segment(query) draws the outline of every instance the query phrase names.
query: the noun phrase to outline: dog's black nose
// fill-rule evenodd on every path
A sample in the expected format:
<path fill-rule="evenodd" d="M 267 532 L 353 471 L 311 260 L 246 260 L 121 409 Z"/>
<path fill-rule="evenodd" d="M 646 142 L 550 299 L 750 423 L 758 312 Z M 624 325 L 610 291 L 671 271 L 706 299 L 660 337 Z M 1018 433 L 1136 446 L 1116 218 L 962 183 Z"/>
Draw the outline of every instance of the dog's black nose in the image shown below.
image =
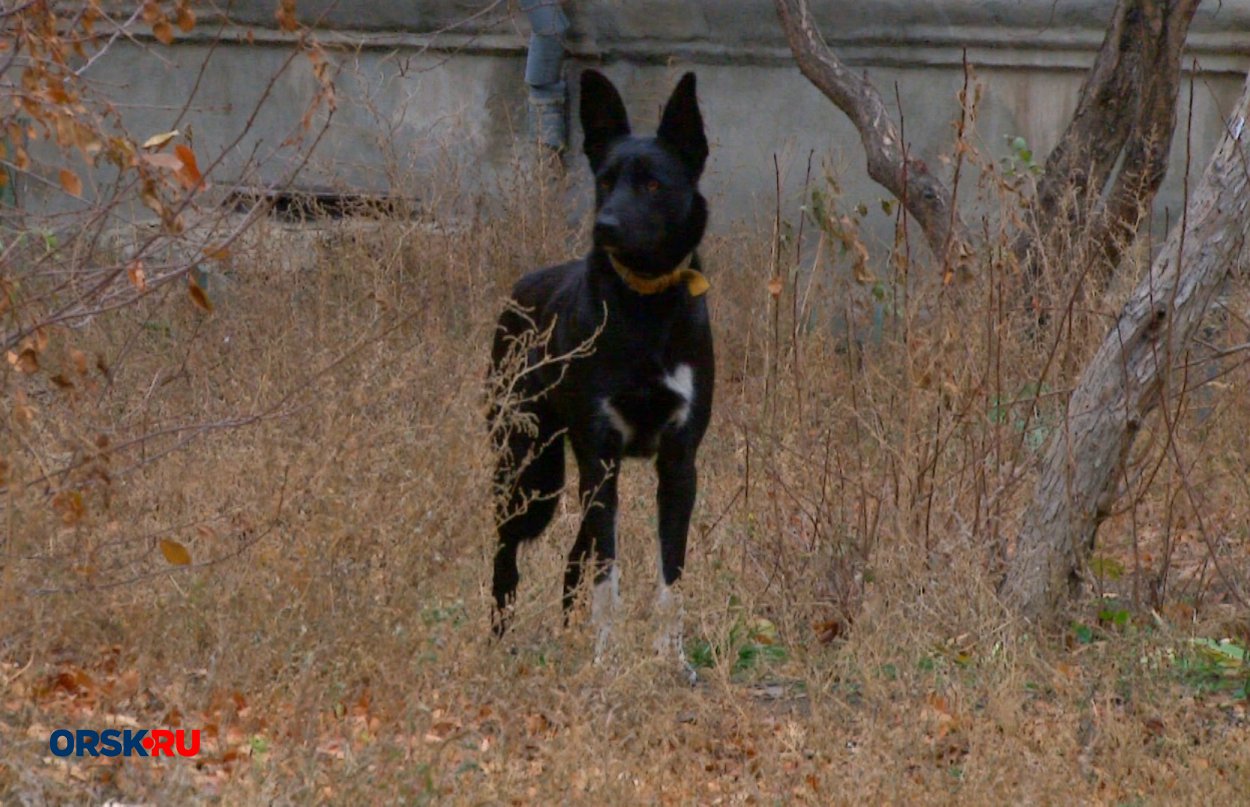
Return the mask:
<path fill-rule="evenodd" d="M 621 229 L 620 222 L 614 214 L 601 212 L 596 218 L 593 230 L 593 239 L 595 243 L 604 246 L 614 246 L 619 244 Z"/>

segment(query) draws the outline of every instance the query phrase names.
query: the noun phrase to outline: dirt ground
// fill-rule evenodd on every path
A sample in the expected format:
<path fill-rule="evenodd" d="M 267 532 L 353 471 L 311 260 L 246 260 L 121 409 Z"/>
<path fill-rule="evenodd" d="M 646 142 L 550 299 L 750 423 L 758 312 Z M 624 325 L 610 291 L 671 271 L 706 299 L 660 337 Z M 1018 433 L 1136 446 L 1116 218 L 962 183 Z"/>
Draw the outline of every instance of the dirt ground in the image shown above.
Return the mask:
<path fill-rule="evenodd" d="M 1133 480 L 1100 533 L 1087 592 L 1057 624 L 1040 629 L 1015 620 L 994 594 L 1042 444 L 1061 417 L 1064 394 L 1104 331 L 1116 290 L 1091 292 L 1069 320 L 1039 334 L 993 269 L 937 306 L 884 280 L 851 281 L 834 240 L 774 276 L 770 228 L 711 239 L 704 249 L 719 356 L 716 408 L 700 459 L 701 484 L 684 587 L 686 650 L 700 671 L 693 687 L 651 649 L 655 560 L 653 470 L 628 465 L 620 497 L 624 612 L 606 662 L 594 665 L 585 608 L 561 627 L 559 573 L 578 520 L 575 497 L 566 495 L 551 532 L 525 554 L 515 628 L 503 642 L 488 641 L 491 492 L 482 385 L 493 322 L 508 286 L 522 271 L 580 251 L 558 199 L 518 202 L 454 227 L 434 220 L 337 221 L 313 231 L 267 223 L 208 273 L 209 314 L 179 288 L 78 328 L 52 331 L 37 374 L 9 362 L 2 380 L 3 559 L 0 580 L 0 801 L 100 803 L 829 804 L 1235 804 L 1250 782 L 1244 655 L 1250 625 L 1241 595 L 1249 566 L 1246 366 L 1235 354 L 1207 384 L 1174 401 L 1176 430 L 1154 422 L 1137 443 Z M 202 749 L 196 758 L 54 758 L 48 744 L 54 729 L 198 728 Z M 1218 338 L 1244 345 L 1246 323 L 1230 320 Z M 1039 385 L 1038 371 L 1052 345 L 1060 344 L 1052 373 Z"/>

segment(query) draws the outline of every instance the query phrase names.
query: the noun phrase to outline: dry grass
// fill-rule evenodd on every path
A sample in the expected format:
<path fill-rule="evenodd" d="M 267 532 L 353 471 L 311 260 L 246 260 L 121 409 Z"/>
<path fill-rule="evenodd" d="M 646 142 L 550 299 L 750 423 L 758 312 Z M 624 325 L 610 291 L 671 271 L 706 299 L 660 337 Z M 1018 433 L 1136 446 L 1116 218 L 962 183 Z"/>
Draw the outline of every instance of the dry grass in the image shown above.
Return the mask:
<path fill-rule="evenodd" d="M 711 663 L 693 689 L 652 653 L 647 615 L 655 573 L 653 475 L 643 464 L 628 468 L 622 485 L 621 537 L 626 609 L 609 664 L 593 666 L 585 620 L 560 628 L 558 578 L 578 517 L 569 495 L 547 537 L 523 556 L 517 618 L 505 643 L 487 641 L 492 528 L 482 382 L 493 323 L 506 288 L 523 270 L 568 257 L 582 240 L 566 226 L 561 188 L 521 176 L 473 221 L 345 221 L 311 232 L 266 223 L 208 284 L 217 310 L 206 317 L 179 292 L 53 335 L 40 373 L 3 372 L 4 556 L 0 587 L 0 800 L 19 801 L 450 803 L 1236 803 L 1250 780 L 1242 669 L 1194 651 L 1190 636 L 1248 638 L 1233 590 L 1246 571 L 1246 368 L 1231 366 L 1202 421 L 1181 404 L 1175 463 L 1158 422 L 1133 467 L 1159 467 L 1146 491 L 1100 532 L 1099 597 L 1074 605 L 1074 629 L 1040 636 L 1014 621 L 993 595 L 1041 441 L 1061 410 L 1063 393 L 1105 329 L 1117 293 L 1086 290 L 1069 317 L 1038 331 L 1028 312 L 1011 308 L 1013 276 L 986 256 L 979 281 L 941 297 L 915 282 L 911 300 L 883 282 L 879 294 L 818 272 L 805 323 L 795 328 L 792 283 L 772 302 L 769 232 L 717 238 L 706 244 L 719 361 L 716 412 L 701 455 L 701 483 L 684 592 L 691 652 Z M 48 732 L 131 719 L 143 727 L 180 724 L 205 730 L 200 760 L 51 760 Z M 161 555 L 162 538 L 186 546 L 195 565 L 175 569 Z M 1057 358 L 1036 402 L 1031 396 L 1053 344 Z M 857 327 L 856 339 L 826 325 L 832 315 Z M 1244 326 L 1230 324 L 1219 338 L 1244 343 Z"/>

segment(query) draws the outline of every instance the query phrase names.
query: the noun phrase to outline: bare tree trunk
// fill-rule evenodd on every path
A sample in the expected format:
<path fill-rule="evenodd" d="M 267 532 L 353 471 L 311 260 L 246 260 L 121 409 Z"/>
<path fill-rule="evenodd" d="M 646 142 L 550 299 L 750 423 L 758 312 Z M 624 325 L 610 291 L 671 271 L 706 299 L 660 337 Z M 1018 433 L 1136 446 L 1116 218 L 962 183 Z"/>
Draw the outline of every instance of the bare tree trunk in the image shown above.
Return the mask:
<path fill-rule="evenodd" d="M 1200 0 L 1118 0 L 1098 55 L 1083 84 L 1077 109 L 1056 146 L 1047 157 L 1031 211 L 1031 226 L 1019 232 L 1013 249 L 1031 278 L 1045 274 L 1045 261 L 1069 267 L 1092 258 L 1101 260 L 1099 275 L 1113 272 L 1125 247 L 1134 241 L 1139 226 L 1165 176 L 1175 123 L 1183 47 Z M 1114 168 L 1123 153 L 1122 169 L 1108 187 Z"/>
<path fill-rule="evenodd" d="M 1083 84 L 1077 110 L 1045 164 L 1033 203 L 1029 226 L 1020 231 L 1012 248 L 1031 278 L 1045 273 L 1047 258 L 1065 269 L 1094 255 L 1100 262 L 1100 275 L 1113 271 L 1125 247 L 1133 242 L 1144 212 L 1148 211 L 1165 174 L 1173 132 L 1183 50 L 1189 26 L 1201 0 L 1118 0 L 1097 58 Z M 933 253 L 943 262 L 964 256 L 968 238 L 950 190 L 921 160 L 907 156 L 898 130 L 878 91 L 866 77 L 855 73 L 829 49 L 816 26 L 807 0 L 774 0 L 779 19 L 801 72 L 852 121 L 859 133 L 867 156 L 868 175 L 900 200 L 920 226 Z M 1067 248 L 1074 235 L 1078 236 L 1075 251 Z M 1112 180 L 1118 162 L 1124 167 Z"/>
<path fill-rule="evenodd" d="M 1250 150 L 1242 136 L 1250 106 L 1250 75 L 1241 98 L 1183 218 L 1124 307 L 1117 322 L 1087 367 L 1069 401 L 1064 424 L 1050 440 L 1033 500 L 1026 513 L 1016 549 L 1002 588 L 1003 597 L 1028 618 L 1048 618 L 1077 583 L 1093 546 L 1096 530 L 1110 508 L 1129 450 L 1145 418 L 1167 397 L 1168 373 L 1183 353 L 1225 276 L 1238 261 L 1250 231 Z"/>
<path fill-rule="evenodd" d="M 1033 502 L 1028 510 L 1001 592 L 1028 617 L 1048 616 L 1078 581 L 1099 525 L 1108 511 L 1129 450 L 1145 417 L 1167 397 L 1167 373 L 1188 343 L 1225 275 L 1239 256 L 1250 227 L 1250 160 L 1240 140 L 1250 98 L 1244 94 L 1228 130 L 1185 214 L 1085 372 L 1069 402 L 1065 425 L 1050 441 Z M 1117 0 L 1104 42 L 1082 88 L 1077 111 L 1048 158 L 1032 205 L 1029 225 L 1020 232 L 1012 249 L 1030 275 L 1113 272 L 1151 205 L 1165 174 L 1175 123 L 1182 57 L 1188 29 L 1201 0 Z M 854 74 L 827 47 L 815 25 L 807 0 L 774 0 L 779 17 L 801 72 L 854 122 L 867 154 L 869 175 L 897 197 L 921 227 L 935 255 L 944 262 L 968 243 L 950 191 L 921 161 L 910 158 L 880 95 L 866 77 Z"/>

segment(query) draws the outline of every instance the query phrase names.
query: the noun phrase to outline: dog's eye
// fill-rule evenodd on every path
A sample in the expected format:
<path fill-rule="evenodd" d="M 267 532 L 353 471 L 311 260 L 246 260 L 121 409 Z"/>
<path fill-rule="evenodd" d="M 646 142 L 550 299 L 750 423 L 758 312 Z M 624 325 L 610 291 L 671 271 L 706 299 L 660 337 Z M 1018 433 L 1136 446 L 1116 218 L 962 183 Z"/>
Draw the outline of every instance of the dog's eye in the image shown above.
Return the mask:
<path fill-rule="evenodd" d="M 660 184 L 658 180 L 654 179 L 649 179 L 645 186 L 646 190 L 650 193 L 656 193 L 660 188 Z"/>
<path fill-rule="evenodd" d="M 612 185 L 610 181 L 604 179 L 599 181 L 598 186 L 600 190 L 606 193 L 611 190 Z"/>

